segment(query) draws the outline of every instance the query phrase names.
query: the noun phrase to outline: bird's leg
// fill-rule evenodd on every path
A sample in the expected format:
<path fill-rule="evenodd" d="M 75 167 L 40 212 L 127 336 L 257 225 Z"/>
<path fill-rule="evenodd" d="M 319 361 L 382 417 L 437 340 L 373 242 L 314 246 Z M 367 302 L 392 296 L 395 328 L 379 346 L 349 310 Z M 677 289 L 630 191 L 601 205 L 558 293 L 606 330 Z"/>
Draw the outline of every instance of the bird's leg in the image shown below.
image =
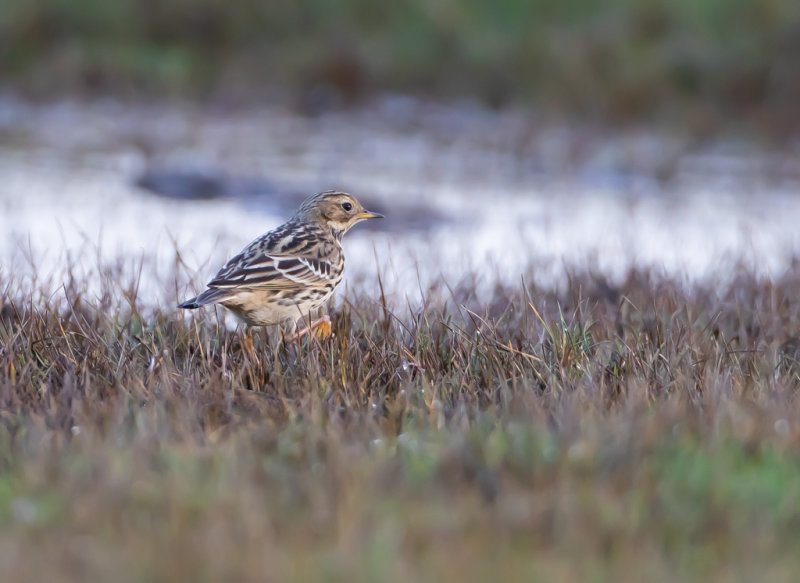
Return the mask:
<path fill-rule="evenodd" d="M 309 329 L 314 337 L 320 339 L 326 339 L 332 337 L 332 327 L 330 317 L 324 313 L 324 310 L 321 306 L 317 311 L 318 318 L 311 322 L 309 326 Z"/>
<path fill-rule="evenodd" d="M 331 322 L 329 315 L 323 315 L 289 336 L 284 337 L 286 341 L 289 342 L 299 341 L 304 335 L 311 333 L 315 338 L 327 339 L 332 335 Z"/>
<path fill-rule="evenodd" d="M 246 353 L 254 360 L 256 359 L 255 351 L 253 341 L 251 334 L 251 328 L 248 326 L 244 328 L 243 333 L 242 345 Z"/>
<path fill-rule="evenodd" d="M 332 337 L 332 326 L 330 317 L 327 315 L 323 315 L 311 323 L 309 327 L 314 336 L 321 339 L 326 339 Z"/>
<path fill-rule="evenodd" d="M 292 342 L 294 342 L 298 337 L 296 332 L 297 326 L 295 319 L 287 319 L 278 328 L 281 335 L 281 343 L 284 349 Z"/>

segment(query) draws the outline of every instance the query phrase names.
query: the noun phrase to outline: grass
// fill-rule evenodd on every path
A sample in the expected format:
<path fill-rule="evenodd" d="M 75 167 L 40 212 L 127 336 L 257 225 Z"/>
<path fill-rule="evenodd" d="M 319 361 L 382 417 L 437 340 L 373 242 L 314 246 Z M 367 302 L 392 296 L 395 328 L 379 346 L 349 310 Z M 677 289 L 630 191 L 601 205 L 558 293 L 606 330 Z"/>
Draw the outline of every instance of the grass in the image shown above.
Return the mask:
<path fill-rule="evenodd" d="M 603 0 L 597 3 L 580 0 L 441 0 L 434 3 L 422 0 L 378 4 L 361 0 L 300 0 L 290 3 L 205 0 L 162 2 L 133 0 L 68 2 L 64 0 L 2 0 L 0 79 L 38 95 L 51 96 L 65 90 L 138 96 L 153 94 L 263 98 L 266 92 L 289 92 L 309 112 L 377 91 L 402 91 L 448 98 L 468 95 L 495 106 L 517 103 L 609 121 L 669 119 L 703 130 L 723 122 L 772 120 L 774 129 L 797 128 L 797 28 L 800 24 L 800 10 L 795 0 Z"/>
<path fill-rule="evenodd" d="M 642 581 L 791 581 L 800 566 L 800 428 L 798 424 L 800 269 L 795 265 L 778 281 L 761 280 L 741 270 L 729 286 L 712 281 L 690 285 L 642 271 L 631 271 L 624 282 L 612 285 L 586 273 L 574 273 L 560 292 L 525 284 L 498 284 L 481 300 L 469 284 L 440 297 L 432 292 L 420 306 L 389 306 L 365 292 L 351 292 L 332 314 L 336 336 L 328 342 L 306 342 L 299 350 L 273 351 L 255 334 L 256 359 L 242 347 L 242 333 L 227 329 L 212 310 L 187 318 L 175 313 L 173 296 L 154 306 L 139 301 L 137 278 L 111 272 L 94 295 L 87 294 L 91 282 L 76 276 L 57 289 L 46 281 L 3 276 L 0 315 L 0 574 L 3 580 L 122 581 Z"/>

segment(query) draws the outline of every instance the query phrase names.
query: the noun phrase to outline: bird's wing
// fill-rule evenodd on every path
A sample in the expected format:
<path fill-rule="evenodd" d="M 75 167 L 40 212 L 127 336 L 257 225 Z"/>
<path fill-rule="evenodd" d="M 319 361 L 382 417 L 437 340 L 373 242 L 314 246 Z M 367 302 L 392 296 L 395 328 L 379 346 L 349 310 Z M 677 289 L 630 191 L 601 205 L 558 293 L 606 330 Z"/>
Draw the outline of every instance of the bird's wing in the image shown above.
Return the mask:
<path fill-rule="evenodd" d="M 262 255 L 251 261 L 243 261 L 241 256 L 234 257 L 227 263 L 207 286 L 217 288 L 235 288 L 239 287 L 256 288 L 270 288 L 279 289 L 313 287 L 320 286 L 332 280 L 332 266 L 330 261 L 304 257 L 294 257 Z"/>
<path fill-rule="evenodd" d="M 230 259 L 207 286 L 214 288 L 236 288 L 289 289 L 323 286 L 335 278 L 334 267 L 329 258 L 323 257 L 313 249 L 296 249 L 304 254 L 287 252 L 286 238 L 279 233 L 271 233 L 255 241 L 239 254 Z"/>

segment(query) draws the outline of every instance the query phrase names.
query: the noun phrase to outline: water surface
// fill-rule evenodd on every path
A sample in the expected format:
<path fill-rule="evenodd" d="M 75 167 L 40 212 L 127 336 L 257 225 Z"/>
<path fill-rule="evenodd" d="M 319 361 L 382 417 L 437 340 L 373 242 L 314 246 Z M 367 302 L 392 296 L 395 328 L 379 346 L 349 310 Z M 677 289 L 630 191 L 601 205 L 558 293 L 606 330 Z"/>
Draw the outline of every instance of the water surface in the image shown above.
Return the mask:
<path fill-rule="evenodd" d="M 373 229 L 358 227 L 345 238 L 350 285 L 372 285 L 379 270 L 394 296 L 413 295 L 439 277 L 453 283 L 473 269 L 486 279 L 530 277 L 557 283 L 568 268 L 588 265 L 614 279 L 635 263 L 692 280 L 743 262 L 762 274 L 776 276 L 799 251 L 800 155 L 766 152 L 743 141 L 700 144 L 672 135 L 562 127 L 519 112 L 495 113 L 467 104 L 445 106 L 386 96 L 358 109 L 308 118 L 279 107 L 227 111 L 182 104 L 133 106 L 110 102 L 70 102 L 34 106 L 6 96 L 0 102 L 0 252 L 3 268 L 19 279 L 34 268 L 57 286 L 68 262 L 92 276 L 98 265 L 145 261 L 141 293 L 155 301 L 169 301 L 204 283 L 224 260 L 256 236 L 284 221 L 308 193 L 327 188 L 345 188 L 389 217 Z M 142 187 L 142 177 L 155 176 L 201 177 L 212 188 L 154 193 Z"/>

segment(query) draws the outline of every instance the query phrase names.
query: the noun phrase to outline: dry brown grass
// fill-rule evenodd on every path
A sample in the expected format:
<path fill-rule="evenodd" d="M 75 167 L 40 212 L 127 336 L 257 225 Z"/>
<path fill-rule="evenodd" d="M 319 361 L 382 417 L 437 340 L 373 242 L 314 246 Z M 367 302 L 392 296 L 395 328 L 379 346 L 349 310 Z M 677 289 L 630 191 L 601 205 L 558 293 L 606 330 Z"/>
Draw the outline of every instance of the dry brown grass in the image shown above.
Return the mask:
<path fill-rule="evenodd" d="M 561 293 L 533 286 L 497 284 L 487 300 L 479 300 L 468 282 L 420 307 L 392 307 L 366 295 L 351 294 L 333 316 L 335 339 L 275 353 L 255 335 L 256 359 L 242 348 L 242 332 L 228 331 L 210 311 L 186 319 L 170 307 L 139 305 L 136 280 L 109 271 L 98 296 L 88 297 L 81 277 L 56 290 L 48 283 L 4 279 L 0 323 L 0 579 L 8 581 L 426 581 L 551 580 L 559 581 L 790 580 L 800 565 L 796 533 L 800 520 L 800 430 L 797 399 L 800 346 L 800 267 L 794 266 L 780 281 L 761 281 L 741 269 L 731 284 L 688 285 L 637 270 L 616 286 L 585 273 L 574 274 Z"/>

